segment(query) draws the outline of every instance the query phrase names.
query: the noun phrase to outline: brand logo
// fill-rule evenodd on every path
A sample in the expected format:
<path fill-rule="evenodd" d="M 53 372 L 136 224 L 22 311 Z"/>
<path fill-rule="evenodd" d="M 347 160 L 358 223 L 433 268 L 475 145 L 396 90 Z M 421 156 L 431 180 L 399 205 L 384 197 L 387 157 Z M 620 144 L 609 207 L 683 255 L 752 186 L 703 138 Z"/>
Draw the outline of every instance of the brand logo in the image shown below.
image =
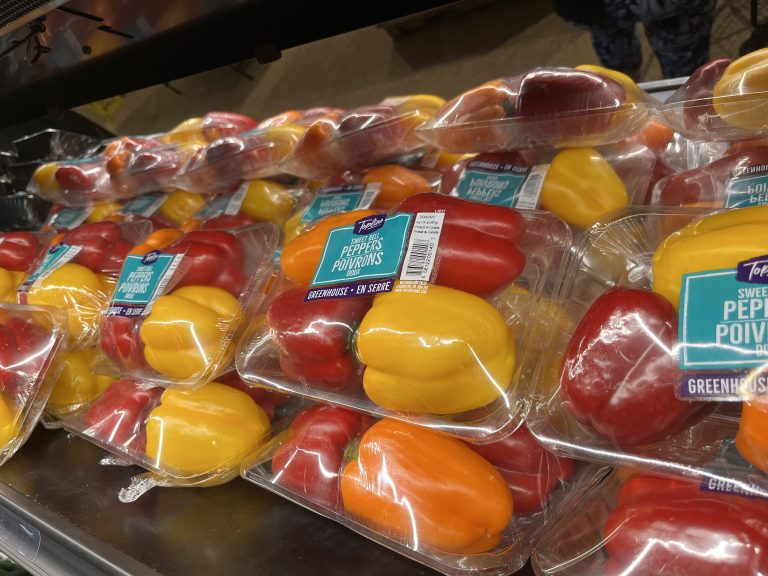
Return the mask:
<path fill-rule="evenodd" d="M 737 281 L 751 283 L 768 284 L 768 255 L 739 262 L 737 266 L 736 271 L 736 277 Z"/>
<path fill-rule="evenodd" d="M 386 215 L 373 215 L 375 216 L 370 216 L 357 221 L 354 226 L 353 232 L 357 235 L 362 235 L 369 234 L 377 230 L 383 226 L 386 219 Z"/>
<path fill-rule="evenodd" d="M 157 250 L 153 250 L 148 253 L 143 257 L 141 262 L 145 265 L 150 265 L 157 261 L 161 252 Z"/>
<path fill-rule="evenodd" d="M 55 254 L 62 248 L 62 244 L 59 243 L 50 248 L 48 252 L 50 254 Z"/>

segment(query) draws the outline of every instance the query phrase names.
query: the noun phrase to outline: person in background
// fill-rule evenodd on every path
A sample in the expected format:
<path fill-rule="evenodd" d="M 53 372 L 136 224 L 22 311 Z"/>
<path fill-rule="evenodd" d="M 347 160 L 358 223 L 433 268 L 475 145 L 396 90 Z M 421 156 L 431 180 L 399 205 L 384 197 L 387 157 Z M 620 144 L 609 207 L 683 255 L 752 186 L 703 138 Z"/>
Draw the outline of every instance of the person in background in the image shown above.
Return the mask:
<path fill-rule="evenodd" d="M 688 76 L 699 66 L 709 60 L 709 47 L 715 0 L 554 0 L 554 11 L 569 23 L 591 30 L 593 47 L 602 65 L 626 73 L 637 80 L 642 62 L 641 46 L 635 28 L 638 22 L 643 24 L 648 41 L 661 66 L 663 75 L 667 78 Z"/>

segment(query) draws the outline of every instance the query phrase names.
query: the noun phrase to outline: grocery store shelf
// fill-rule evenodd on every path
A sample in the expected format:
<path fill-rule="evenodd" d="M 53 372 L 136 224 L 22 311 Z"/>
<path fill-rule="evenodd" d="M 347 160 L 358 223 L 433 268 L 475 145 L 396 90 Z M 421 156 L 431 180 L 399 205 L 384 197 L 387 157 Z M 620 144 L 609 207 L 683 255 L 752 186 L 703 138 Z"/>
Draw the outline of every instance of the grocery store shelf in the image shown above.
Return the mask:
<path fill-rule="evenodd" d="M 46 576 L 155 575 L 260 574 L 296 574 L 381 576 L 388 575 L 432 575 L 432 571 L 394 553 L 334 523 L 241 480 L 214 488 L 154 489 L 130 505 L 118 502 L 117 493 L 141 469 L 99 465 L 103 450 L 63 431 L 50 431 L 38 428 L 24 447 L 0 470 L 0 548 L 32 573 Z"/>

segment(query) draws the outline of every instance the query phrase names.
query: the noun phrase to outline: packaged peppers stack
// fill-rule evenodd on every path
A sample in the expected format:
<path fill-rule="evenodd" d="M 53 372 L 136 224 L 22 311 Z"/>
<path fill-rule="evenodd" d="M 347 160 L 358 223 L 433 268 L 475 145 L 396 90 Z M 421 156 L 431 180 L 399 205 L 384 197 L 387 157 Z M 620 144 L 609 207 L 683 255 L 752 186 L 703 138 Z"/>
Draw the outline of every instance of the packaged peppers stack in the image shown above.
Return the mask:
<path fill-rule="evenodd" d="M 768 569 L 768 506 L 763 499 L 751 497 L 729 487 L 712 482 L 703 484 L 616 469 L 599 490 L 588 495 L 575 510 L 561 520 L 537 545 L 532 558 L 534 570 L 540 576 L 568 575 L 589 576 L 596 574 L 634 576 L 669 573 L 681 576 L 728 573 L 741 575 L 764 574 Z"/>
<path fill-rule="evenodd" d="M 240 375 L 254 385 L 335 403 L 379 416 L 390 416 L 470 439 L 489 441 L 520 425 L 527 409 L 521 391 L 534 365 L 545 328 L 536 313 L 562 269 L 563 259 L 571 244 L 571 233 L 563 222 L 550 214 L 483 205 L 437 194 L 420 194 L 405 200 L 391 216 L 370 209 L 339 213 L 321 219 L 285 246 L 279 263 L 288 285 L 265 305 L 239 346 L 236 362 Z"/>
<path fill-rule="evenodd" d="M 34 262 L 39 259 L 53 236 L 52 232 L 31 232 L 21 231 L 15 232 L 0 233 L 0 302 L 17 303 L 17 290 L 22 285 L 33 268 Z"/>
<path fill-rule="evenodd" d="M 587 232 L 561 287 L 561 305 L 578 323 L 566 331 L 553 327 L 550 351 L 538 367 L 532 398 L 535 406 L 528 418 L 529 427 L 539 440 L 556 451 L 599 462 L 631 466 L 662 473 L 731 482 L 741 489 L 768 496 L 768 452 L 762 439 L 765 431 L 765 338 L 761 274 L 763 260 L 768 252 L 768 206 L 759 206 L 721 212 L 677 208 L 637 209 L 620 212 Z"/>
<path fill-rule="evenodd" d="M 506 574 L 521 568 L 547 521 L 576 506 L 579 500 L 604 473 L 590 466 L 554 456 L 537 444 L 524 425 L 500 441 L 483 445 L 471 445 L 433 430 L 389 418 L 377 420 L 358 412 L 335 406 L 313 406 L 299 413 L 285 432 L 276 436 L 243 474 L 246 479 L 340 523 L 385 546 L 447 574 L 493 573 Z"/>

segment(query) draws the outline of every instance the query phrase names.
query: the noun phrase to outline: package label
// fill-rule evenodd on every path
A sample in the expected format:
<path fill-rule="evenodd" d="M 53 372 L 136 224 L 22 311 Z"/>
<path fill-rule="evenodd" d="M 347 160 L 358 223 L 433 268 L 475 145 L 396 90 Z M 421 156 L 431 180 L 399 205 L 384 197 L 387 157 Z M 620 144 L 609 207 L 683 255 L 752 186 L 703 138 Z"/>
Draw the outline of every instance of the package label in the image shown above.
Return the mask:
<path fill-rule="evenodd" d="M 367 185 L 361 184 L 321 188 L 304 211 L 301 217 L 302 222 L 311 222 L 328 215 L 341 212 L 369 208 L 375 199 L 381 187 L 380 183 L 372 183 Z"/>
<path fill-rule="evenodd" d="M 92 212 L 94 208 L 82 208 L 78 209 L 70 208 L 64 208 L 52 216 L 49 220 L 48 224 L 53 227 L 59 229 L 64 229 L 68 230 L 76 227 L 85 222 L 88 217 Z"/>
<path fill-rule="evenodd" d="M 727 187 L 724 206 L 728 208 L 746 207 L 751 206 L 768 204 L 768 166 L 764 165 L 757 166 L 749 166 L 743 169 L 730 180 Z"/>
<path fill-rule="evenodd" d="M 194 217 L 202 220 L 206 220 L 223 215 L 237 215 L 240 211 L 243 202 L 249 186 L 249 182 L 245 182 L 233 193 L 220 195 L 216 197 L 206 206 L 197 212 Z"/>
<path fill-rule="evenodd" d="M 536 208 L 548 165 L 520 166 L 514 164 L 479 160 L 472 160 L 468 164 L 454 190 L 455 195 L 463 199 L 507 207 L 528 208 Z"/>
<path fill-rule="evenodd" d="M 154 214 L 168 197 L 166 193 L 159 192 L 144 195 L 131 199 L 122 206 L 118 213 L 125 215 L 134 215 L 148 218 Z"/>
<path fill-rule="evenodd" d="M 413 215 L 406 213 L 397 213 L 391 216 L 374 215 L 359 220 L 353 224 L 336 228 L 330 231 L 316 272 L 306 299 L 329 298 L 366 295 L 391 290 L 403 260 L 406 251 Z M 356 293 L 351 294 L 349 282 L 353 282 Z M 370 280 L 384 280 L 392 280 L 392 282 L 366 282 Z M 320 287 L 342 284 L 326 290 Z"/>
<path fill-rule="evenodd" d="M 765 489 L 754 483 L 744 483 L 739 481 L 710 478 L 704 478 L 700 484 L 700 490 L 706 492 L 711 492 L 737 495 L 748 498 L 756 498 L 761 497 L 754 492 L 765 492 Z"/>
<path fill-rule="evenodd" d="M 27 291 L 32 284 L 39 280 L 43 280 L 61 266 L 75 258 L 82 249 L 82 245 L 71 246 L 63 243 L 59 243 L 49 249 L 38 266 L 25 280 L 23 284 L 19 287 L 19 291 Z"/>
<path fill-rule="evenodd" d="M 183 254 L 163 254 L 155 250 L 143 256 L 139 255 L 128 255 L 122 269 L 116 289 L 107 312 L 108 316 L 123 316 L 130 317 L 146 315 L 151 311 L 151 305 L 162 292 L 183 258 Z"/>

